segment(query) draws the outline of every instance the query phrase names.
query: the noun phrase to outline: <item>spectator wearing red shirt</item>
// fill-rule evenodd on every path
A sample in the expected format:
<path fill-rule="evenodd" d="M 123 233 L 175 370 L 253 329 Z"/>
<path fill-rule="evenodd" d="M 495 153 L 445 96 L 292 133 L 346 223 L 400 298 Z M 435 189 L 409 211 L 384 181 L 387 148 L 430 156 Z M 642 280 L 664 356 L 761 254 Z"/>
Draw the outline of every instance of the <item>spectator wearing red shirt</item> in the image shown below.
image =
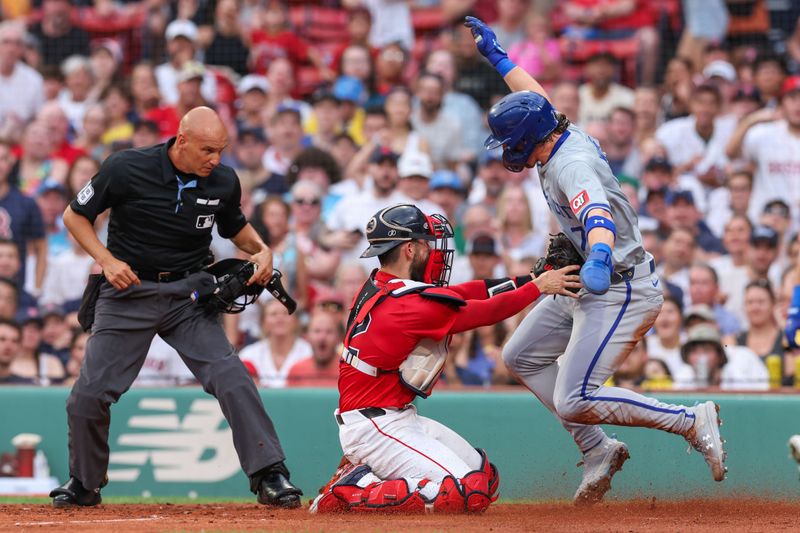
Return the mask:
<path fill-rule="evenodd" d="M 68 119 L 65 113 L 57 101 L 49 101 L 44 104 L 37 115 L 36 120 L 41 122 L 46 125 L 47 129 L 53 149 L 51 154 L 51 158 L 64 160 L 69 166 L 78 158 L 86 154 L 83 150 L 76 147 L 70 142 L 70 127 Z M 18 158 L 22 156 L 22 152 L 15 150 L 15 154 Z"/>
<path fill-rule="evenodd" d="M 369 36 L 372 22 L 371 15 L 368 9 L 362 6 L 356 8 L 348 11 L 347 32 L 348 38 L 334 50 L 331 68 L 335 70 L 341 74 L 340 67 L 343 54 L 348 47 L 356 45 L 364 48 L 369 51 L 373 61 L 377 58 L 378 50 L 372 47 L 369 43 Z"/>
<path fill-rule="evenodd" d="M 179 98 L 177 104 L 173 106 L 161 106 L 146 113 L 144 118 L 158 124 L 160 133 L 164 141 L 177 133 L 180 120 L 187 112 L 195 107 L 208 105 L 202 96 L 201 89 L 205 72 L 205 68 L 200 62 L 190 61 L 185 63 L 178 77 L 178 88 Z"/>
<path fill-rule="evenodd" d="M 336 315 L 325 311 L 315 311 L 312 315 L 309 323 L 306 338 L 311 347 L 312 353 L 311 357 L 297 362 L 289 370 L 287 381 L 287 387 L 336 387 L 339 375 L 339 358 L 344 331 L 342 322 L 338 321 Z"/>
<path fill-rule="evenodd" d="M 335 76 L 315 50 L 288 28 L 288 11 L 282 1 L 272 0 L 266 6 L 264 13 L 264 27 L 253 31 L 250 37 L 251 42 L 250 57 L 250 71 L 261 74 L 266 72 L 270 64 L 274 59 L 281 58 L 289 59 L 295 68 L 306 62 L 310 62 L 317 68 L 324 79 L 332 80 Z"/>

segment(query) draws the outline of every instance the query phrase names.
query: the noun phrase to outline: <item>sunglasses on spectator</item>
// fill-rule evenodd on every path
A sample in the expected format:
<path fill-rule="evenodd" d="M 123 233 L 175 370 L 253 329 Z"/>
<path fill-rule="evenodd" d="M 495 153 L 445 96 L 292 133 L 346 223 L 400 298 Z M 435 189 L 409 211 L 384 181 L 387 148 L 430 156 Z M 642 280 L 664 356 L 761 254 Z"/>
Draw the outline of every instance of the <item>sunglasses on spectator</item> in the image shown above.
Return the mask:
<path fill-rule="evenodd" d="M 316 206 L 320 205 L 320 199 L 318 198 L 307 199 L 301 198 L 296 198 L 293 200 L 295 204 L 300 205 Z"/>

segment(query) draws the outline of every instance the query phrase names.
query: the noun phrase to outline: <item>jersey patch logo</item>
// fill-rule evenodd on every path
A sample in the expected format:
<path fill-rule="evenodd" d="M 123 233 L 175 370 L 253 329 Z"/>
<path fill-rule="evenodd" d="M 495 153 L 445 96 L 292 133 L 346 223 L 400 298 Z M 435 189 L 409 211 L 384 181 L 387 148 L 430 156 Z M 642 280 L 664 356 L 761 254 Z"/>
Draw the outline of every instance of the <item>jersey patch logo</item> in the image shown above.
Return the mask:
<path fill-rule="evenodd" d="M 94 194 L 94 190 L 92 186 L 91 182 L 85 185 L 79 192 L 77 196 L 77 200 L 80 205 L 84 205 L 92 198 Z"/>
<path fill-rule="evenodd" d="M 588 203 L 588 195 L 586 191 L 587 190 L 583 190 L 575 196 L 570 202 L 571 209 L 575 215 Z"/>
<path fill-rule="evenodd" d="M 214 222 L 214 213 L 209 215 L 202 215 L 198 216 L 196 223 L 196 229 L 207 229 L 212 227 Z"/>

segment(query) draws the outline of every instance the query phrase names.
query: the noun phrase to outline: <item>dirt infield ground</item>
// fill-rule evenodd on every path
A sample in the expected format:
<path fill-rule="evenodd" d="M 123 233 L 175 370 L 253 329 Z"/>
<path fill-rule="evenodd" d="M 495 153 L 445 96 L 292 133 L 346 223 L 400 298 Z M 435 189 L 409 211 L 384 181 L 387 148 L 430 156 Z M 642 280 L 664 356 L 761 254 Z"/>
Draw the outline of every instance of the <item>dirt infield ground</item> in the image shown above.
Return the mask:
<path fill-rule="evenodd" d="M 494 506 L 485 514 L 478 516 L 425 515 L 421 516 L 361 515 L 341 515 L 311 516 L 305 510 L 277 511 L 254 504 L 206 504 L 202 505 L 134 504 L 103 505 L 93 509 L 57 510 L 45 505 L 0 505 L 0 531 L 111 531 L 115 533 L 163 531 L 325 531 L 373 532 L 380 531 L 416 532 L 420 531 L 497 532 L 528 531 L 565 532 L 588 531 L 649 531 L 694 532 L 797 531 L 800 502 L 784 502 L 730 499 L 721 501 L 699 500 L 661 502 L 638 501 L 603 504 L 590 509 L 577 509 L 568 503 L 508 504 Z"/>

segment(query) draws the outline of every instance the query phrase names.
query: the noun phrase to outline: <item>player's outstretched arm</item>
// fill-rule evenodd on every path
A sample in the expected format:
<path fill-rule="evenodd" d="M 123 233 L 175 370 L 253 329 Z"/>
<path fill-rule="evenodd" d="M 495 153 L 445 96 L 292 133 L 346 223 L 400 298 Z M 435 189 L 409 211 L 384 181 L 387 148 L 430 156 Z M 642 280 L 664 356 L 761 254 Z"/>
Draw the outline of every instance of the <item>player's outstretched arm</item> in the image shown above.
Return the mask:
<path fill-rule="evenodd" d="M 498 42 L 496 35 L 491 28 L 478 18 L 467 16 L 464 25 L 470 28 L 478 49 L 503 77 L 510 89 L 515 92 L 526 90 L 532 91 L 540 94 L 549 100 L 549 96 L 541 84 L 523 69 L 515 65 L 508 57 L 507 53 Z"/>

